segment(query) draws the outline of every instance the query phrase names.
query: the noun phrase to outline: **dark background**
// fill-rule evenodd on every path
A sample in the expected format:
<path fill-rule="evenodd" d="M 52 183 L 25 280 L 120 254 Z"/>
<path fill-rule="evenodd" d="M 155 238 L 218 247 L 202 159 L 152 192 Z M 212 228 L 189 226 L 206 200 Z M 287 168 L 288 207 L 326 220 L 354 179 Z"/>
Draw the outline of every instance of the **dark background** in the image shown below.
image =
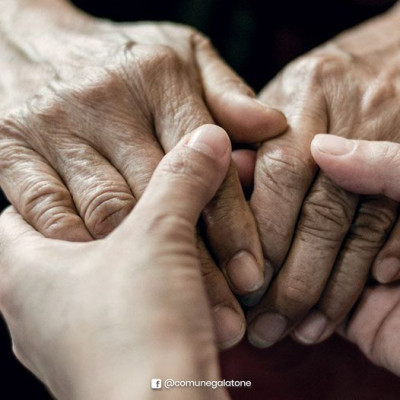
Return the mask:
<path fill-rule="evenodd" d="M 388 9 L 396 1 L 390 0 L 337 0 L 301 1 L 279 0 L 275 1 L 239 0 L 174 0 L 170 1 L 154 0 L 139 1 L 119 0 L 103 1 L 73 0 L 76 5 L 94 15 L 119 21 L 158 20 L 169 20 L 194 26 L 209 36 L 224 58 L 257 92 L 289 61 L 330 38 L 339 32 Z M 389 374 L 368 364 L 355 348 L 335 338 L 329 342 L 313 348 L 305 348 L 288 341 L 267 352 L 256 352 L 247 348 L 245 344 L 235 351 L 223 354 L 222 360 L 226 377 L 241 379 L 255 377 L 266 380 L 263 398 L 271 400 L 330 399 L 347 400 L 392 400 L 400 398 L 400 381 Z M 49 395 L 39 382 L 17 362 L 11 352 L 11 346 L 6 328 L 0 321 L 0 368 L 1 386 L 0 399 L 31 400 L 50 399 Z M 248 392 L 232 393 L 235 399 L 259 399 L 255 390 Z M 283 354 L 282 363 L 267 361 L 274 359 L 274 354 Z M 248 365 L 246 378 L 243 374 L 246 369 L 236 368 L 239 362 Z M 336 397 L 334 388 L 343 387 L 344 392 Z M 288 375 L 288 364 L 297 370 Z M 0 208 L 6 205 L 4 198 L 0 198 Z M 332 360 L 336 360 L 336 367 L 332 370 Z M 340 351 L 345 357 L 335 357 Z M 345 370 L 346 378 L 340 377 Z M 258 364 L 252 361 L 258 357 Z"/>

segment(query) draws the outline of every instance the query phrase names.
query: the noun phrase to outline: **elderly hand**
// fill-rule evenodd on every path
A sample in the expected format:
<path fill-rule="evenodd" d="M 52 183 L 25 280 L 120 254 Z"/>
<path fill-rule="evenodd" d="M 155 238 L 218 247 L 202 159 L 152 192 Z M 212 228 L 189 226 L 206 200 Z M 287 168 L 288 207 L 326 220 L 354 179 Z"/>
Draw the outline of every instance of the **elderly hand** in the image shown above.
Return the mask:
<path fill-rule="evenodd" d="M 297 326 L 295 337 L 303 343 L 314 343 L 328 337 L 340 321 L 347 315 L 362 291 L 373 263 L 386 262 L 380 250 L 397 216 L 397 203 L 376 195 L 359 198 L 334 184 L 323 172 L 319 173 L 310 153 L 310 144 L 315 133 L 330 132 L 344 137 L 399 141 L 400 109 L 400 15 L 397 9 L 338 37 L 321 47 L 293 62 L 274 79 L 261 94 L 261 99 L 268 104 L 282 109 L 288 118 L 289 128 L 282 136 L 265 142 L 258 152 L 255 175 L 255 188 L 250 202 L 259 225 L 265 258 L 272 264 L 276 274 L 274 281 L 261 304 L 249 314 L 249 336 L 254 345 L 265 347 L 274 343 Z M 386 246 L 392 246 L 390 238 Z"/>
<path fill-rule="evenodd" d="M 383 195 L 400 202 L 400 145 L 388 142 L 373 142 L 353 140 L 347 140 L 336 136 L 318 135 L 313 140 L 311 150 L 315 160 L 324 172 L 328 176 L 339 186 L 356 193 L 372 195 Z M 400 324 L 400 284 L 380 285 L 367 288 L 363 293 L 361 298 L 342 331 L 346 337 L 358 345 L 371 361 L 390 370 L 400 376 L 400 349 L 398 335 Z M 400 275 L 399 250 L 399 237 L 398 233 L 393 240 L 397 239 L 396 247 L 381 250 L 391 262 L 387 265 L 377 264 L 378 268 L 374 272 L 378 277 L 382 275 L 388 280 L 398 279 Z"/>
<path fill-rule="evenodd" d="M 203 126 L 182 140 L 179 145 L 162 160 L 141 199 L 123 224 L 107 238 L 88 243 L 74 243 L 45 238 L 24 221 L 14 210 L 8 209 L 0 218 L 1 249 L 0 258 L 0 308 L 10 329 L 15 353 L 21 362 L 42 380 L 58 399 L 151 399 L 153 393 L 150 387 L 151 378 L 168 378 L 176 380 L 219 380 L 219 371 L 217 353 L 210 310 L 202 280 L 196 242 L 196 223 L 201 211 L 215 193 L 225 177 L 230 161 L 230 145 L 228 137 L 222 129 L 215 126 Z M 163 399 L 228 399 L 224 389 L 215 390 L 204 388 L 170 389 L 156 394 Z M 232 311 L 226 308 L 223 314 L 228 324 Z M 179 189 L 180 201 L 176 202 L 176 193 Z"/>
<path fill-rule="evenodd" d="M 61 0 L 5 0 L 0 3 L 1 38 L 0 117 L 0 184 L 11 203 L 30 224 L 47 237 L 77 241 L 84 241 L 103 237 L 112 231 L 131 210 L 143 193 L 153 172 L 165 153 L 171 149 L 185 133 L 205 123 L 217 122 L 227 129 L 232 139 L 242 142 L 257 142 L 282 131 L 287 126 L 283 115 L 259 103 L 251 91 L 222 61 L 205 38 L 190 28 L 171 24 L 118 24 L 91 18 L 79 12 Z M 264 263 L 255 220 L 243 196 L 235 168 L 231 166 L 225 182 L 204 213 L 204 224 L 207 240 L 215 261 L 201 241 L 203 271 L 211 301 L 217 312 L 216 321 L 220 321 L 217 310 L 226 305 L 236 312 L 238 333 L 244 321 L 243 314 L 224 277 L 224 272 L 232 290 L 238 295 L 248 295 L 265 288 Z M 180 203 L 180 191 L 177 187 L 176 198 Z M 227 339 L 220 336 L 221 345 Z M 216 267 L 215 260 L 223 272 Z"/>

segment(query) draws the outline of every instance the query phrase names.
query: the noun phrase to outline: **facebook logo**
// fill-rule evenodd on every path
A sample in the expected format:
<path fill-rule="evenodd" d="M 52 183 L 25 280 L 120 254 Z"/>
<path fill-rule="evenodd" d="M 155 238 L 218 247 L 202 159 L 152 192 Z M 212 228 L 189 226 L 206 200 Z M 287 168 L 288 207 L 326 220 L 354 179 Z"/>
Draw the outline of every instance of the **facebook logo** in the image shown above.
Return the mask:
<path fill-rule="evenodd" d="M 154 390 L 161 390 L 162 388 L 162 380 L 160 379 L 152 379 L 151 382 L 151 388 Z"/>

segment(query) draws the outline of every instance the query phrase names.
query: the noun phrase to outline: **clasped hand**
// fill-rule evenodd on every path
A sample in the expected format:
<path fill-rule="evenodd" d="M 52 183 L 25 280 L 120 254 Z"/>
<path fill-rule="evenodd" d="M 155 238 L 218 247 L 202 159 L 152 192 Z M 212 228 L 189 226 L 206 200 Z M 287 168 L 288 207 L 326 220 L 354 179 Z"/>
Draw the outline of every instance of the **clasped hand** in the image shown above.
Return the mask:
<path fill-rule="evenodd" d="M 1 44 L 15 65 L 14 73 L 27 77 L 24 83 L 10 76 L 4 79 L 0 131 L 0 184 L 14 207 L 1 216 L 1 258 L 0 307 L 11 330 L 16 356 L 60 398 L 130 398 L 147 393 L 147 385 L 126 384 L 131 373 L 147 382 L 153 377 L 165 377 L 165 371 L 178 378 L 218 379 L 219 374 L 215 344 L 224 349 L 236 344 L 245 334 L 245 317 L 237 298 L 248 307 L 249 340 L 258 347 L 268 347 L 290 333 L 301 342 L 309 344 L 324 340 L 337 329 L 356 343 L 373 361 L 399 373 L 400 369 L 393 347 L 392 327 L 399 323 L 396 312 L 397 286 L 363 290 L 370 275 L 385 284 L 399 277 L 399 229 L 396 224 L 399 195 L 375 183 L 356 185 L 344 170 L 338 179 L 317 148 L 316 133 L 329 132 L 348 138 L 398 141 L 399 56 L 390 42 L 373 43 L 360 54 L 356 38 L 399 22 L 390 14 L 340 37 L 292 63 L 266 87 L 258 101 L 243 81 L 221 60 L 207 39 L 189 28 L 168 24 L 115 24 L 90 18 L 57 1 L 38 20 L 47 40 L 32 36 L 27 44 L 22 27 Z M 240 150 L 233 155 L 238 171 L 231 161 L 230 142 L 259 144 L 258 151 Z M 238 180 L 253 182 L 255 187 L 248 206 Z M 370 332 L 382 332 L 383 344 L 376 345 L 362 330 L 366 325 Z M 25 13 L 16 6 L 13 23 L 23 27 Z M 59 6 L 68 17 L 59 30 Z M 393 326 L 379 328 L 385 314 Z M 362 296 L 355 315 L 348 321 L 349 313 Z M 198 236 L 196 225 L 201 213 L 202 236 Z M 223 389 L 209 395 L 226 399 Z M 382 310 L 370 306 L 375 299 L 383 305 Z M 204 393 L 194 390 L 191 398 L 203 398 Z M 375 317 L 368 322 L 365 317 L 372 308 Z M 63 52 L 55 50 L 62 42 Z"/>

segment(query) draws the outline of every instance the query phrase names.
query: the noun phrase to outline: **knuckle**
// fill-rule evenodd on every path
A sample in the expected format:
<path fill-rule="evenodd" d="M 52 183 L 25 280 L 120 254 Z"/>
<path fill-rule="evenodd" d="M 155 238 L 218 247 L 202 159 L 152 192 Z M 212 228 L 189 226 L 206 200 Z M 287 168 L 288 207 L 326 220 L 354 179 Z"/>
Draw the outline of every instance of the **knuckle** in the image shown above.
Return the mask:
<path fill-rule="evenodd" d="M 26 125 L 31 124 L 38 124 L 39 122 L 51 124 L 54 126 L 60 126 L 57 122 L 66 120 L 67 116 L 67 103 L 62 100 L 62 99 L 66 94 L 67 89 L 60 83 L 54 82 L 43 88 L 30 99 L 26 103 L 21 109 Z"/>
<path fill-rule="evenodd" d="M 228 286 L 224 277 L 221 272 L 216 265 L 212 263 L 208 259 L 208 262 L 201 262 L 201 269 L 202 279 L 205 285 L 206 290 L 210 301 L 213 308 L 226 306 L 234 308 L 235 306 L 235 302 L 234 297 Z"/>
<path fill-rule="evenodd" d="M 285 200 L 290 200 L 293 191 L 302 191 L 306 189 L 309 181 L 311 180 L 316 168 L 315 164 L 310 157 L 306 157 L 297 149 L 289 145 L 284 147 L 266 144 L 259 157 L 259 162 L 257 163 L 256 178 L 260 184 L 277 193 Z"/>
<path fill-rule="evenodd" d="M 282 313 L 292 320 L 297 320 L 303 316 L 309 309 L 315 305 L 319 298 L 319 293 L 316 293 L 312 280 L 296 279 L 291 279 L 283 285 L 282 285 L 277 303 Z"/>
<path fill-rule="evenodd" d="M 217 169 L 216 162 L 210 159 L 206 160 L 201 156 L 193 151 L 189 153 L 182 151 L 180 156 L 175 153 L 173 158 L 167 156 L 159 166 L 157 172 L 159 176 L 172 181 L 180 181 L 180 187 L 185 183 L 190 184 L 193 189 L 199 194 L 204 192 L 210 185 L 210 176 L 215 176 Z"/>
<path fill-rule="evenodd" d="M 353 249 L 363 251 L 367 249 L 376 250 L 380 248 L 387 237 L 395 221 L 397 213 L 397 208 L 396 203 L 390 200 L 381 198 L 369 198 L 362 202 L 358 211 L 358 215 L 353 224 L 349 236 L 351 240 L 351 245 Z"/>
<path fill-rule="evenodd" d="M 184 248 L 188 251 L 190 256 L 198 257 L 197 250 L 195 244 L 195 228 L 185 217 L 175 214 L 166 214 L 162 212 L 153 216 L 145 225 L 145 234 L 150 237 L 157 238 L 162 242 L 167 239 L 169 243 L 176 243 L 180 248 Z M 182 246 L 185 244 L 190 244 L 190 246 Z"/>
<path fill-rule="evenodd" d="M 211 40 L 209 37 L 202 33 L 194 29 L 193 29 L 191 33 L 191 41 L 195 47 L 199 50 L 204 50 L 213 49 L 213 45 Z"/>
<path fill-rule="evenodd" d="M 191 176 L 191 171 L 192 173 L 193 166 L 191 166 L 189 162 L 181 157 L 177 157 L 173 159 L 169 158 L 165 158 L 163 163 L 158 167 L 160 174 L 164 176 L 173 176 L 180 177 Z"/>
<path fill-rule="evenodd" d="M 240 188 L 235 173 L 228 172 L 222 185 L 203 211 L 203 217 L 212 225 L 223 226 L 228 223 L 233 225 L 234 230 L 239 230 L 242 232 L 252 232 L 255 226 L 254 219 L 246 202 L 243 196 L 238 196 L 238 191 Z"/>
<path fill-rule="evenodd" d="M 298 230 L 302 235 L 303 239 L 317 238 L 329 241 L 340 242 L 348 230 L 352 221 L 354 212 L 353 196 L 341 189 L 335 186 L 329 181 L 324 179 L 315 185 L 311 193 L 304 202 L 302 210 L 302 214 L 298 226 Z"/>
<path fill-rule="evenodd" d="M 97 239 L 105 236 L 118 226 L 134 207 L 134 201 L 132 195 L 126 191 L 124 191 L 110 187 L 98 194 L 92 197 L 88 197 L 87 203 L 83 205 L 83 209 L 82 214 L 86 225 L 89 230 Z"/>
<path fill-rule="evenodd" d="M 23 197 L 19 210 L 24 217 L 34 225 L 40 232 L 49 237 L 56 237 L 59 232 L 66 226 L 70 225 L 69 222 L 76 212 L 71 205 L 69 193 L 61 183 L 50 181 L 44 181 L 36 179 L 26 184 L 21 192 Z"/>
<path fill-rule="evenodd" d="M 41 226 L 41 231 L 46 237 L 60 239 L 64 239 L 70 230 L 70 229 L 74 229 L 79 223 L 79 216 L 77 215 L 75 210 L 69 209 L 66 210 L 65 207 L 58 207 L 54 206 L 47 209 L 41 216 L 41 219 L 45 222 Z"/>
<path fill-rule="evenodd" d="M 119 60 L 113 60 L 109 65 L 85 67 L 85 74 L 70 80 L 53 80 L 40 90 L 17 111 L 16 117 L 31 134 L 41 149 L 45 148 L 54 144 L 54 137 L 44 146 L 43 137 L 56 134 L 59 140 L 72 134 L 86 138 L 93 129 L 93 124 L 97 124 L 98 120 L 104 121 L 102 129 L 107 128 L 110 120 L 107 116 L 111 109 L 116 110 L 118 105 L 118 117 L 112 120 L 113 124 L 117 124 L 126 129 L 126 124 L 131 120 L 127 111 L 132 100 L 132 94 L 127 83 L 132 81 L 131 77 L 127 77 L 126 71 L 121 67 L 125 64 Z"/>
<path fill-rule="evenodd" d="M 395 106 L 400 91 L 398 85 L 389 77 L 385 78 L 383 75 L 381 78 L 368 86 L 363 94 L 362 109 L 362 113 L 367 117 L 374 120 L 380 118 L 383 112 L 387 112 L 388 109 L 393 109 L 398 110 L 398 106 Z M 388 119 L 392 121 L 392 118 Z"/>
<path fill-rule="evenodd" d="M 338 78 L 345 72 L 348 61 L 348 56 L 338 50 L 333 52 L 324 50 L 314 52 L 312 55 L 303 56 L 292 64 L 292 71 L 298 78 L 310 83 L 321 85 L 328 79 L 330 80 Z"/>
<path fill-rule="evenodd" d="M 151 51 L 152 49 L 152 55 L 151 53 L 152 60 L 156 67 L 163 67 L 178 64 L 180 59 L 178 55 L 174 49 L 167 45 L 158 44 L 152 46 Z"/>
<path fill-rule="evenodd" d="M 176 51 L 167 45 L 159 44 L 149 46 L 141 47 L 136 54 L 139 65 L 139 70 L 146 75 L 145 76 L 154 78 L 158 76 L 160 72 L 181 71 L 183 62 Z"/>
<path fill-rule="evenodd" d="M 339 321 L 343 317 L 348 314 L 349 311 L 356 301 L 363 287 L 355 287 L 354 283 L 356 279 L 360 280 L 359 277 L 349 274 L 343 273 L 337 275 L 337 278 L 330 282 L 330 288 L 324 293 L 324 297 L 319 306 L 320 310 L 325 314 L 330 321 L 335 322 Z"/>

